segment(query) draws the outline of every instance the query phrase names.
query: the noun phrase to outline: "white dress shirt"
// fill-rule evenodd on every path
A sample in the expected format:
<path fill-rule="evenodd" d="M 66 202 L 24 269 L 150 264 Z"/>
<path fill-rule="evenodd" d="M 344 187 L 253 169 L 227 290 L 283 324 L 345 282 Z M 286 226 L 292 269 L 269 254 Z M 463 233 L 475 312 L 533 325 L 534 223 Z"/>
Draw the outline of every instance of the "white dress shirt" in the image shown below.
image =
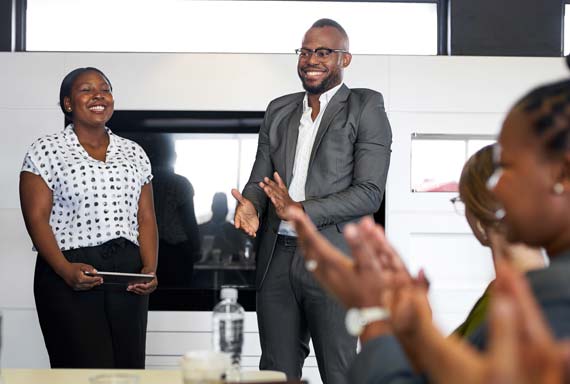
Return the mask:
<path fill-rule="evenodd" d="M 305 200 L 305 188 L 310 158 L 316 136 L 318 130 L 325 111 L 330 101 L 343 84 L 342 83 L 324 93 L 319 97 L 320 107 L 319 113 L 314 121 L 311 118 L 312 110 L 308 103 L 308 97 L 306 93 L 303 100 L 303 112 L 301 116 L 291 182 L 288 189 L 291 199 L 297 202 L 301 202 Z M 282 235 L 293 236 L 297 235 L 292 225 L 286 221 L 282 221 L 277 232 Z"/>
<path fill-rule="evenodd" d="M 99 161 L 91 157 L 79 142 L 71 123 L 61 132 L 43 137 L 34 142 L 25 157 L 22 170 L 41 176 L 53 193 L 53 204 L 49 222 L 58 244 L 61 250 L 66 250 L 99 245 L 116 238 L 123 237 L 138 245 L 138 202 L 143 185 L 151 181 L 152 177 L 149 159 L 142 148 L 134 142 L 115 135 L 107 128 L 109 143 L 105 161 Z"/>

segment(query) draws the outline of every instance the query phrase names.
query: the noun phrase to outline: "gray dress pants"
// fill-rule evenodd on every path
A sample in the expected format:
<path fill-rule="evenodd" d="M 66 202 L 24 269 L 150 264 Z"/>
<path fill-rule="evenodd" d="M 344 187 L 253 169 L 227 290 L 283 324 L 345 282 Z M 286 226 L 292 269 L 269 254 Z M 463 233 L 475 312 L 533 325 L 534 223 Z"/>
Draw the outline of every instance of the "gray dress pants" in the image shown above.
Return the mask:
<path fill-rule="evenodd" d="M 312 339 L 321 378 L 324 384 L 347 384 L 346 374 L 350 365 L 356 354 L 357 338 L 349 335 L 344 326 L 345 310 L 338 302 L 324 291 L 304 266 L 304 259 L 296 245 L 296 238 L 279 235 L 270 266 L 261 288 L 257 294 L 257 314 L 262 354 L 259 368 L 282 371 L 291 379 L 301 378 L 303 363 L 309 352 L 309 339 Z"/>

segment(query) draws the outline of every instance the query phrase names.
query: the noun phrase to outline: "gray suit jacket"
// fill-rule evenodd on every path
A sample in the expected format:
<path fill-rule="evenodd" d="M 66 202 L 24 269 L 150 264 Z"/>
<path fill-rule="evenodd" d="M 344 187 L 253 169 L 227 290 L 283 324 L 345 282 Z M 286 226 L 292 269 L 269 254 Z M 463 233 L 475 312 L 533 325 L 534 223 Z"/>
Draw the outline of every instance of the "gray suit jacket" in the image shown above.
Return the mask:
<path fill-rule="evenodd" d="M 306 200 L 302 203 L 305 211 L 327 239 L 345 251 L 346 247 L 342 234 L 343 224 L 374 213 L 379 208 L 383 194 L 390 160 L 391 130 L 384 108 L 383 98 L 380 93 L 367 89 L 350 89 L 344 84 L 332 98 L 325 111 L 317 132 L 310 159 L 305 190 Z M 258 184 L 266 176 L 272 178 L 273 172 L 277 171 L 287 185 L 291 183 L 298 133 L 303 105 L 304 92 L 279 97 L 269 104 L 259 134 L 258 149 L 250 178 L 243 191 L 243 195 L 253 202 L 261 219 L 261 225 L 258 235 L 260 239 L 257 261 L 256 288 L 261 287 L 272 257 L 280 221 L 272 204 Z"/>
<path fill-rule="evenodd" d="M 356 384 L 362 383 L 373 384 L 409 384 L 426 383 L 426 378 L 415 374 L 409 363 L 398 342 L 392 335 L 380 337 L 365 344 L 351 367 L 349 374 L 349 382 Z M 562 340 L 570 337 L 570 250 L 552 258 L 550 267 L 527 273 L 528 282 L 556 339 Z M 482 350 L 486 349 L 487 339 L 487 325 L 482 325 L 469 340 L 474 346 Z"/>

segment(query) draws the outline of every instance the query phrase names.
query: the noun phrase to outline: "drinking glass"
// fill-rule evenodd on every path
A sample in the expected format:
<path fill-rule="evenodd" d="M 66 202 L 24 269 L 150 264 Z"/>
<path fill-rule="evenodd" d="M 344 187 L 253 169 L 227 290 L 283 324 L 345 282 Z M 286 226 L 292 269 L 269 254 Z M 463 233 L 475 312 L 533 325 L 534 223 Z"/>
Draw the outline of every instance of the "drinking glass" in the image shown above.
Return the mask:
<path fill-rule="evenodd" d="M 187 352 L 181 362 L 182 373 L 184 380 L 184 384 L 220 384 L 224 383 L 225 374 L 231 365 L 230 356 L 226 353 L 203 350 Z"/>

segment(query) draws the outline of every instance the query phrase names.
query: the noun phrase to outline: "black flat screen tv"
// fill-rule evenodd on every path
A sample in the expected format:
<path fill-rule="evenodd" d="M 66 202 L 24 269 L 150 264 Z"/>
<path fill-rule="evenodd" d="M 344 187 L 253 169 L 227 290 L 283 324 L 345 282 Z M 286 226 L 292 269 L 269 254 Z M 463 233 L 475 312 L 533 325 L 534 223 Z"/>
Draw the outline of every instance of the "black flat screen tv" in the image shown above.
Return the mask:
<path fill-rule="evenodd" d="M 157 272 L 160 287 L 150 297 L 150 310 L 211 310 L 219 300 L 219 291 L 222 286 L 233 286 L 239 289 L 239 300 L 246 310 L 255 310 L 255 240 L 235 229 L 232 224 L 235 202 L 230 193 L 232 188 L 242 189 L 247 181 L 254 160 L 257 143 L 257 136 L 264 112 L 254 111 L 134 111 L 116 110 L 108 125 L 114 133 L 139 143 L 147 153 L 153 166 L 153 193 L 159 233 L 159 266 Z"/>

